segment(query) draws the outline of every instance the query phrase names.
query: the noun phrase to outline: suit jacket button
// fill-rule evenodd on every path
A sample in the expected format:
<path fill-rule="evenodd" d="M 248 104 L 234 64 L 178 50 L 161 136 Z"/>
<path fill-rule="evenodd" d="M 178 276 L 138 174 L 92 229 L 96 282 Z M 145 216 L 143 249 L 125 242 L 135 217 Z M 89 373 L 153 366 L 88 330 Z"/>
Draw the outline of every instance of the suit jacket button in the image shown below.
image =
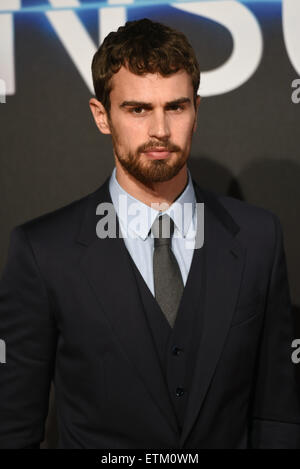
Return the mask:
<path fill-rule="evenodd" d="M 184 395 L 185 391 L 182 387 L 177 387 L 176 390 L 176 397 L 180 397 Z"/>
<path fill-rule="evenodd" d="M 174 346 L 172 349 L 172 353 L 173 355 L 177 356 L 184 350 L 178 347 L 179 346 Z"/>

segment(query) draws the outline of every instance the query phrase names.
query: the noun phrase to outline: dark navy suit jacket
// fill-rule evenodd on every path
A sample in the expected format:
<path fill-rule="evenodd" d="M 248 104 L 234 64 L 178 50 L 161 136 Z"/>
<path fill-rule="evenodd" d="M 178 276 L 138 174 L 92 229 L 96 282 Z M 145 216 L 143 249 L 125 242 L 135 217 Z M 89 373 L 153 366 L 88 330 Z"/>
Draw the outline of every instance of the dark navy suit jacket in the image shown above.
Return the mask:
<path fill-rule="evenodd" d="M 91 194 L 64 207 L 18 226 L 12 230 L 7 261 L 0 284 L 0 338 L 6 341 L 6 363 L 0 365 L 0 448 L 36 448 L 44 438 L 44 423 L 47 415 L 50 383 L 54 379 L 60 448 L 300 448 L 300 407 L 295 378 L 295 367 L 291 359 L 291 342 L 295 338 L 281 226 L 277 217 L 273 213 L 229 197 L 217 195 L 203 190 L 193 181 L 197 202 L 204 202 L 205 238 L 205 303 L 202 334 L 197 351 L 195 370 L 182 430 L 180 435 L 165 383 L 142 311 L 143 307 L 123 239 L 96 237 L 96 223 L 100 220 L 95 210 L 100 202 L 111 202 L 108 186 L 109 177 L 100 188 Z"/>

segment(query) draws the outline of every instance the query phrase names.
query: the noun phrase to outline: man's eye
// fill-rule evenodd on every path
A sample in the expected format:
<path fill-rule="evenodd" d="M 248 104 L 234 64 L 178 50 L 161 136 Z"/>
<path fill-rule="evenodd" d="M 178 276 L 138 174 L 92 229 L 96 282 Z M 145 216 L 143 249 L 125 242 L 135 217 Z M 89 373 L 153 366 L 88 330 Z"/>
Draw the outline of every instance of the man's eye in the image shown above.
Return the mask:
<path fill-rule="evenodd" d="M 130 109 L 129 108 L 129 113 L 130 112 L 133 114 L 144 114 L 146 111 L 146 109 L 142 107 L 135 107 Z M 180 111 L 184 110 L 184 106 L 175 104 L 177 105 L 168 106 L 170 107 L 166 108 L 168 110 L 180 112 Z"/>
<path fill-rule="evenodd" d="M 172 110 L 176 111 L 180 111 L 184 109 L 184 107 L 180 105 L 172 105 L 174 106 L 170 106 L 169 109 Z"/>
<path fill-rule="evenodd" d="M 144 108 L 140 107 L 137 107 L 130 109 L 130 113 L 131 112 L 134 114 L 141 114 Z"/>

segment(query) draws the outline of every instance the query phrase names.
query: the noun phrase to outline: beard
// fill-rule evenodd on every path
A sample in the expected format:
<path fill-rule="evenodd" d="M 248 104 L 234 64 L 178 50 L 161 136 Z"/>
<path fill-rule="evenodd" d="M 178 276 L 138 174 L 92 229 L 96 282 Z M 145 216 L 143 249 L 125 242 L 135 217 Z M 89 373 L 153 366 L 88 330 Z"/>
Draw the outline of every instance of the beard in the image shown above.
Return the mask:
<path fill-rule="evenodd" d="M 110 128 L 112 137 L 112 141 L 115 154 L 121 166 L 127 173 L 147 187 L 153 189 L 153 184 L 170 180 L 176 176 L 186 163 L 188 156 L 188 152 L 184 153 L 180 147 L 165 140 L 157 141 L 150 141 L 146 144 L 139 146 L 135 152 L 127 152 L 126 155 L 122 154 L 119 150 L 118 137 L 111 123 L 110 124 Z M 156 147 L 162 147 L 171 152 L 174 152 L 173 155 L 165 159 L 151 159 L 141 155 L 143 152 Z"/>
<path fill-rule="evenodd" d="M 120 154 L 115 146 L 114 147 L 115 153 L 118 160 L 121 165 L 126 172 L 149 188 L 153 188 L 153 183 L 164 182 L 170 180 L 178 174 L 186 162 L 186 158 L 177 154 L 175 161 L 168 161 L 171 159 L 150 159 L 143 162 L 139 152 L 133 153 L 129 152 L 124 156 Z"/>

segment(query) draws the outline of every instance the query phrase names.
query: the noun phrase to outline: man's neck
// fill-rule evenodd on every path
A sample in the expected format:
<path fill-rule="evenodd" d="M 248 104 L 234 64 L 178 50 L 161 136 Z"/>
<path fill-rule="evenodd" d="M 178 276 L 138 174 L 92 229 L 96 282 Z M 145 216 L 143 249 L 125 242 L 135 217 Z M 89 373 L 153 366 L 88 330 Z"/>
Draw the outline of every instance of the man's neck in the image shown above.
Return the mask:
<path fill-rule="evenodd" d="M 188 182 L 188 173 L 186 163 L 175 177 L 168 181 L 156 183 L 150 188 L 139 181 L 124 171 L 120 164 L 116 163 L 116 179 L 119 184 L 128 194 L 147 205 L 150 206 L 155 203 L 162 204 L 162 203 L 166 204 L 165 209 L 167 209 L 180 195 L 184 190 Z"/>

